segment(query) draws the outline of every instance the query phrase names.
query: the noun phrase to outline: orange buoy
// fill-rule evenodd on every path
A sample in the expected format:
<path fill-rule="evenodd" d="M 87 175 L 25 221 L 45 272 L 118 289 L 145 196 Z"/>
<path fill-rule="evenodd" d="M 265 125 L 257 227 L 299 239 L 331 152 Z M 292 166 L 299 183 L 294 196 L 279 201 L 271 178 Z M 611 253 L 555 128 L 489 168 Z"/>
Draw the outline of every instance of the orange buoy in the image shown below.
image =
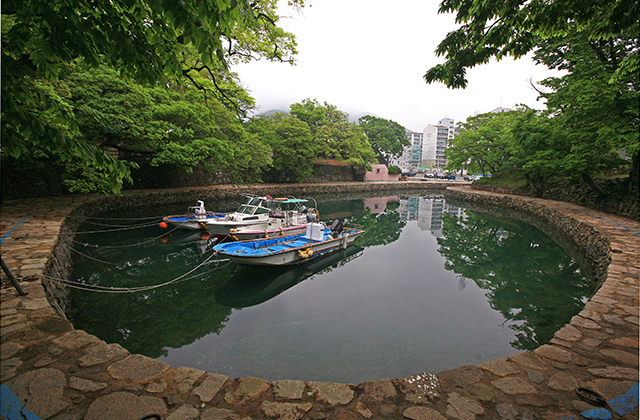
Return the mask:
<path fill-rule="evenodd" d="M 164 236 L 166 237 L 163 237 L 161 238 L 161 242 L 166 243 L 168 242 L 168 237 Z"/>
<path fill-rule="evenodd" d="M 160 222 L 159 226 L 163 229 L 164 229 L 168 228 L 168 224 L 166 222 L 162 221 L 163 222 Z"/>
<path fill-rule="evenodd" d="M 201 240 L 206 240 L 210 239 L 210 233 L 208 232 L 202 232 L 200 236 Z"/>

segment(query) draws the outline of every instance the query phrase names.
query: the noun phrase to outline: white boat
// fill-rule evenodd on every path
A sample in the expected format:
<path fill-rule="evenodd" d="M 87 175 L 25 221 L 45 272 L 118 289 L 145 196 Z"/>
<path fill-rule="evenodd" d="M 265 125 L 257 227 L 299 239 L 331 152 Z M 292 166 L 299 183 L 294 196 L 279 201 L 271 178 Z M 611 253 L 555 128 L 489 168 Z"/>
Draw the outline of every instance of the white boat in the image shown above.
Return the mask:
<path fill-rule="evenodd" d="M 225 243 L 214 246 L 216 252 L 242 265 L 277 266 L 297 264 L 338 249 L 345 249 L 365 231 L 351 228 L 344 228 L 340 222 L 336 220 L 329 229 L 320 223 L 309 223 L 304 234 Z"/>
<path fill-rule="evenodd" d="M 164 225 L 194 230 L 207 230 L 213 235 L 219 238 L 229 236 L 236 240 L 252 239 L 275 235 L 287 235 L 305 232 L 307 222 L 318 220 L 318 214 L 316 210 L 306 208 L 305 204 L 309 200 L 297 198 L 273 198 L 269 196 L 247 196 L 246 200 L 235 212 L 227 213 L 217 213 L 205 211 L 204 201 L 199 200 L 195 206 L 189 208 L 190 214 L 183 215 L 167 216 L 163 218 Z"/>

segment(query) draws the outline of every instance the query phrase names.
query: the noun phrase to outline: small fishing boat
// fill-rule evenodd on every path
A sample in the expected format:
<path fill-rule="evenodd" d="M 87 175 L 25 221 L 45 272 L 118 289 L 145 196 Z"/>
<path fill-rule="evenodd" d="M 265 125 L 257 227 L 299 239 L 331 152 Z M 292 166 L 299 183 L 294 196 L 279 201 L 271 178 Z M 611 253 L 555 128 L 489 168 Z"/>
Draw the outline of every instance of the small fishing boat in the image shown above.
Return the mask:
<path fill-rule="evenodd" d="M 308 223 L 304 234 L 293 235 L 270 238 L 224 243 L 214 246 L 214 250 L 218 253 L 241 265 L 278 266 L 297 264 L 338 249 L 345 249 L 364 231 L 352 228 L 345 228 L 340 221 L 336 220 L 330 227 L 317 223 Z"/>
<path fill-rule="evenodd" d="M 208 230 L 210 234 L 220 238 L 228 236 L 235 240 L 241 240 L 261 238 L 267 235 L 287 235 L 305 232 L 306 224 L 319 218 L 317 211 L 306 207 L 308 200 L 297 198 L 273 198 L 269 196 L 247 196 L 246 200 L 235 212 L 225 213 L 206 212 L 203 200 L 198 200 L 196 206 L 189 207 L 190 214 L 164 217 L 161 226 L 166 227 L 170 226 L 193 230 Z"/>

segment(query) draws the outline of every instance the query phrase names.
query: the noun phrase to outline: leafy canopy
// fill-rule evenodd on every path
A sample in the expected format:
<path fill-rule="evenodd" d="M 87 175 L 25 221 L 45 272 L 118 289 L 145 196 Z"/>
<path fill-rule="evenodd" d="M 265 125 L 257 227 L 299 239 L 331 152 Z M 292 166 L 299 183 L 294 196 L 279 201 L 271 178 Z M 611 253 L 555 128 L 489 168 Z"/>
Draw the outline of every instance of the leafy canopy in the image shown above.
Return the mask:
<path fill-rule="evenodd" d="M 288 182 L 302 182 L 313 173 L 313 167 L 318 155 L 320 144 L 314 139 L 308 124 L 287 113 L 277 113 L 266 116 L 261 116 L 253 119 L 247 126 L 247 130 L 258 138 L 270 148 L 273 168 L 279 175 L 277 180 Z"/>
<path fill-rule="evenodd" d="M 326 103 L 322 105 L 316 100 L 306 99 L 299 103 L 291 104 L 290 109 L 291 115 L 308 124 L 316 141 L 320 144 L 319 156 L 343 161 L 358 166 L 368 168 L 370 163 L 375 161 L 375 155 L 371 144 L 362 128 L 349 121 L 348 114 L 340 110 L 336 106 Z"/>
<path fill-rule="evenodd" d="M 398 156 L 402 154 L 405 147 L 411 146 L 406 134 L 406 129 L 397 122 L 369 115 L 361 117 L 358 121 L 359 125 L 364 131 L 374 151 L 379 155 L 393 155 Z"/>
<path fill-rule="evenodd" d="M 200 82 L 194 75 L 203 72 L 209 75 L 209 82 L 218 92 L 232 103 L 234 98 L 225 93 L 216 77 L 229 63 L 257 58 L 291 62 L 296 46 L 293 36 L 277 27 L 276 0 L 247 1 L 187 0 L 176 2 L 153 0 L 97 0 L 89 2 L 80 0 L 42 2 L 37 0 L 7 0 L 2 3 L 2 124 L 3 152 L 16 158 L 35 150 L 42 150 L 58 156 L 62 161 L 83 160 L 114 175 L 116 180 L 129 175 L 125 164 L 115 160 L 90 141 L 82 141 L 71 107 L 55 92 L 54 86 L 64 76 L 68 65 L 79 61 L 90 67 L 106 66 L 117 70 L 119 75 L 153 86 L 179 85 L 185 79 L 202 91 L 212 91 L 207 85 Z M 294 0 L 295 5 L 303 5 L 302 1 Z M 118 185 L 113 185 L 113 191 L 118 191 Z"/>
<path fill-rule="evenodd" d="M 445 57 L 445 63 L 437 65 L 428 70 L 424 77 L 428 83 L 441 82 L 452 88 L 465 88 L 467 83 L 466 71 L 476 65 L 488 63 L 491 58 L 501 59 L 508 56 L 521 57 L 534 50 L 541 39 L 564 36 L 574 29 L 585 34 L 589 40 L 609 40 L 619 36 L 637 25 L 639 12 L 637 0 L 574 0 L 556 1 L 518 0 L 504 2 L 479 0 L 445 0 L 440 4 L 439 13 L 456 12 L 456 23 L 461 25 L 458 29 L 449 33 L 436 49 L 436 55 Z M 638 50 L 620 63 L 620 70 L 617 74 L 638 72 Z"/>

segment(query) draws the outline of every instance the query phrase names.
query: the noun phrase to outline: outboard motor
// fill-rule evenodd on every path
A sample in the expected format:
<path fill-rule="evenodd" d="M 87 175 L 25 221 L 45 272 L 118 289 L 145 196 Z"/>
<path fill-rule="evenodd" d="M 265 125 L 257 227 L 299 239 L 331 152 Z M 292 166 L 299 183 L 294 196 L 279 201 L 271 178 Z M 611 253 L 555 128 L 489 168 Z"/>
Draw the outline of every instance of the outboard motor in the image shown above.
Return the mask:
<path fill-rule="evenodd" d="M 330 228 L 331 231 L 333 236 L 336 237 L 343 231 L 344 227 L 342 222 L 336 219 L 332 224 Z"/>
<path fill-rule="evenodd" d="M 306 218 L 308 223 L 312 223 L 316 221 L 316 213 L 314 212 L 307 212 L 306 214 Z"/>
<path fill-rule="evenodd" d="M 206 212 L 204 204 L 204 202 L 200 200 L 198 200 L 196 204 L 195 210 L 195 214 L 197 219 L 206 219 Z"/>

